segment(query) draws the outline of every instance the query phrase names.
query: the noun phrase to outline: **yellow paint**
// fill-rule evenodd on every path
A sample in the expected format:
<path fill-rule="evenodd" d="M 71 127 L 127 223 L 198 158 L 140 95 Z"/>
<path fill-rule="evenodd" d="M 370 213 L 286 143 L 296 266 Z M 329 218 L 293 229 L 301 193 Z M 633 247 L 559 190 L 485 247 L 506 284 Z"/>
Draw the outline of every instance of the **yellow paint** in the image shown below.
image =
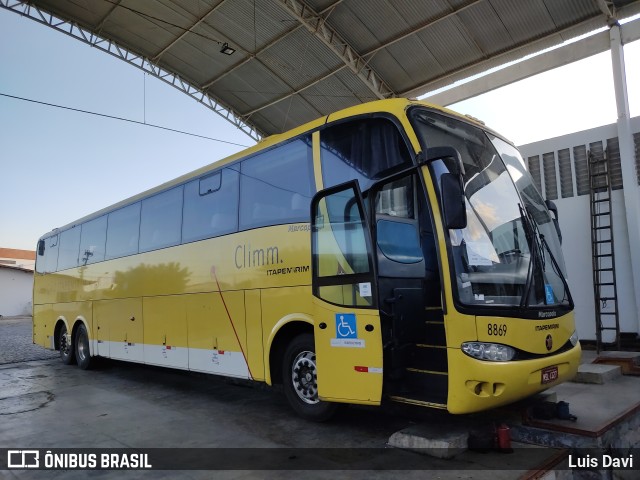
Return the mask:
<path fill-rule="evenodd" d="M 234 351 L 238 352 L 247 350 L 245 326 L 245 292 L 240 291 L 221 292 L 190 295 L 184 296 L 185 300 L 186 316 L 188 323 L 188 342 L 179 343 L 173 342 L 173 344 L 189 346 L 195 348 L 214 350 Z M 145 316 L 147 315 L 146 304 L 145 305 Z"/>
<path fill-rule="evenodd" d="M 269 363 L 272 345 L 280 330 L 293 322 L 314 326 L 320 395 L 325 400 L 376 405 L 381 402 L 383 357 L 379 312 L 366 307 L 369 300 L 359 296 L 356 284 L 322 287 L 323 301 L 312 297 L 309 223 L 261 228 L 98 263 L 47 275 L 36 273 L 34 283 L 33 342 L 49 348 L 57 320 L 62 318 L 71 329 L 76 321 L 85 320 L 91 342 L 92 354 L 110 356 L 109 342 L 243 352 L 254 379 L 271 383 L 272 374 Z M 447 408 L 454 413 L 476 411 L 507 403 L 545 388 L 538 383 L 541 369 L 552 364 L 559 366 L 560 382 L 570 377 L 576 370 L 580 354 L 579 347 L 550 359 L 497 363 L 474 360 L 460 351 L 461 342 L 477 340 L 509 344 L 535 354 L 546 354 L 545 337 L 550 334 L 556 349 L 566 342 L 574 327 L 573 314 L 554 320 L 528 320 L 476 317 L 459 313 L 454 305 L 442 216 L 428 167 L 421 167 L 428 199 L 432 208 L 443 273 L 444 320 L 448 350 L 449 374 L 449 394 Z M 231 163 L 299 135 L 312 133 L 315 188 L 323 187 L 320 157 L 320 130 L 326 123 L 377 112 L 385 112 L 396 117 L 404 129 L 414 154 L 421 149 L 406 115 L 409 106 L 426 104 L 400 99 L 391 99 L 355 106 L 302 126 L 288 133 L 267 138 L 248 150 L 200 169 L 74 222 L 79 223 Z M 351 313 L 356 315 L 359 346 L 336 346 L 336 314 Z M 327 275 L 352 272 L 334 237 L 320 261 L 320 273 Z M 506 325 L 506 335 L 488 335 L 489 324 Z M 351 307 L 340 307 L 331 303 L 356 303 Z M 328 228 L 324 234 L 331 239 L 335 234 Z M 372 372 L 357 371 L 364 367 L 373 368 Z M 321 204 L 321 213 L 326 216 L 326 208 Z"/>
<path fill-rule="evenodd" d="M 55 317 L 53 311 L 53 305 L 38 305 L 34 304 L 33 309 L 33 343 L 45 347 L 50 347 L 52 338 L 54 334 L 55 322 Z"/>
<path fill-rule="evenodd" d="M 379 311 L 332 305 L 314 298 L 315 322 L 315 336 L 318 376 L 318 389 L 320 398 L 326 400 L 362 404 L 379 405 L 381 400 L 383 374 L 358 371 L 355 367 L 383 368 L 382 344 Z M 335 316 L 341 313 L 353 313 L 356 317 L 357 340 L 362 342 L 363 347 L 334 346 L 338 336 Z M 325 324 L 327 328 L 320 328 L 321 323 Z"/>
<path fill-rule="evenodd" d="M 547 320 L 531 320 L 525 321 L 516 318 L 494 317 L 477 317 L 478 340 L 480 341 L 506 344 L 533 354 L 547 354 L 560 348 L 567 342 L 574 331 L 574 321 L 573 312 L 558 318 Z M 546 346 L 546 338 L 549 334 L 552 339 L 552 349 L 548 350 Z"/>
<path fill-rule="evenodd" d="M 111 356 L 106 342 L 128 343 L 141 345 L 144 341 L 143 332 L 142 298 L 125 298 L 123 299 L 104 300 L 93 302 L 94 315 L 97 328 L 97 337 L 90 330 L 89 334 L 90 338 L 96 338 L 102 343 L 98 343 L 98 354 Z"/>
<path fill-rule="evenodd" d="M 448 349 L 449 367 L 449 383 L 448 410 L 452 413 L 467 413 L 484 410 L 507 404 L 557 385 L 574 377 L 580 362 L 581 350 L 579 346 L 571 350 L 552 357 L 510 362 L 495 362 L 479 361 L 468 356 L 459 349 L 452 348 Z M 549 384 L 541 384 L 541 370 L 550 366 L 558 366 L 559 376 L 557 381 Z"/>

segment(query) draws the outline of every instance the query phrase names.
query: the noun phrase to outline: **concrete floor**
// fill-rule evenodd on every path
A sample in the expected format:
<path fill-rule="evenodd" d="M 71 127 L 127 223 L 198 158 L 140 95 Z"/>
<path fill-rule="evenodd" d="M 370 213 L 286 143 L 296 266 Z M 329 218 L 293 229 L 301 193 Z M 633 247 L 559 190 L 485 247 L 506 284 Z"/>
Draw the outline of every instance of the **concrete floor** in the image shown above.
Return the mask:
<path fill-rule="evenodd" d="M 516 456 L 468 452 L 449 461 L 394 449 L 393 459 L 405 468 L 409 465 L 417 470 L 388 471 L 383 456 L 351 464 L 349 458 L 335 458 L 338 451 L 363 448 L 384 449 L 390 436 L 397 431 L 422 422 L 447 422 L 452 418 L 446 413 L 410 409 L 344 408 L 332 422 L 322 424 L 310 423 L 295 416 L 279 391 L 257 385 L 240 383 L 218 377 L 105 360 L 96 370 L 83 371 L 74 366 L 66 366 L 44 349 L 38 352 L 46 358 L 17 361 L 5 351 L 0 356 L 0 448 L 215 448 L 266 448 L 276 456 L 286 449 L 313 449 L 305 452 L 328 453 L 321 461 L 323 470 L 303 473 L 292 468 L 304 469 L 304 455 L 288 464 L 285 457 L 283 470 L 260 471 L 251 469 L 251 460 L 236 466 L 248 470 L 204 471 L 93 471 L 91 477 L 109 479 L 132 478 L 242 479 L 265 478 L 336 478 L 336 469 L 340 478 L 368 479 L 399 478 L 485 478 L 508 479 L 518 477 L 541 462 L 549 452 L 540 451 L 525 455 L 526 463 Z M 90 474 L 85 471 L 50 471 L 0 470 L 0 478 L 84 479 Z M 30 335 L 30 318 L 17 321 L 0 320 L 0 338 L 17 325 Z"/>

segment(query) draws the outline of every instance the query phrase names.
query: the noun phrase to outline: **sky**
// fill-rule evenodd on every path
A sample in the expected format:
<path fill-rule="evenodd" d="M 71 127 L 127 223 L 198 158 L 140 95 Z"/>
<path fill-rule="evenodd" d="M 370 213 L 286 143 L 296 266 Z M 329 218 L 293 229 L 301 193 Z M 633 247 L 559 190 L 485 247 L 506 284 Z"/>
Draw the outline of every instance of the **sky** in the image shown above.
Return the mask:
<path fill-rule="evenodd" d="M 243 147 L 137 124 L 11 98 L 7 95 L 143 122 L 248 146 L 256 143 L 224 119 L 186 95 L 120 60 L 48 27 L 0 8 L 0 247 L 33 250 L 39 237 L 48 231 L 181 175 L 240 151 Z M 454 110 L 475 116 L 519 145 L 615 122 L 616 112 L 609 51 L 588 59 L 538 75 L 451 106 Z M 640 41 L 625 46 L 631 115 L 640 115 Z"/>

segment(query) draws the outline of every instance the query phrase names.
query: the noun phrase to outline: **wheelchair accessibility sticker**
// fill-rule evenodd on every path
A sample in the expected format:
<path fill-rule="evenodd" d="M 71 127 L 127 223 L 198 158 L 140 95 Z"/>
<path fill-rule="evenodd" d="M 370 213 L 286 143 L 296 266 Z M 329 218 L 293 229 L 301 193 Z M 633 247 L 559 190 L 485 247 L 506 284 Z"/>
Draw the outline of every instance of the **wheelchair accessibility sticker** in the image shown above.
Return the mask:
<path fill-rule="evenodd" d="M 365 348 L 365 342 L 363 339 L 359 339 L 357 333 L 357 328 L 356 315 L 352 313 L 338 313 L 335 315 L 336 331 L 336 338 L 331 339 L 331 346 L 336 347 Z"/>

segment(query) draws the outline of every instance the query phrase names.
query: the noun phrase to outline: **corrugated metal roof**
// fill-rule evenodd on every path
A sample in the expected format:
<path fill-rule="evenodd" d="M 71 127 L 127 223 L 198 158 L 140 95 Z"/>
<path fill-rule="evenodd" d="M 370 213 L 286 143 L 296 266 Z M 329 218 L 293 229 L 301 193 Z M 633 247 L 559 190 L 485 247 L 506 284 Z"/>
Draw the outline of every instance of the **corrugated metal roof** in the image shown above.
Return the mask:
<path fill-rule="evenodd" d="M 384 96 L 415 95 L 439 88 L 488 68 L 516 59 L 607 24 L 607 19 L 598 0 L 257 0 L 94 0 L 90 2 L 67 0 L 37 0 L 31 3 L 38 8 L 114 42 L 180 78 L 222 104 L 236 116 L 263 134 L 277 133 L 341 108 Z M 607 3 L 627 16 L 640 11 L 640 0 L 617 0 Z M 225 42 L 236 50 L 232 55 L 224 55 L 220 50 Z"/>

